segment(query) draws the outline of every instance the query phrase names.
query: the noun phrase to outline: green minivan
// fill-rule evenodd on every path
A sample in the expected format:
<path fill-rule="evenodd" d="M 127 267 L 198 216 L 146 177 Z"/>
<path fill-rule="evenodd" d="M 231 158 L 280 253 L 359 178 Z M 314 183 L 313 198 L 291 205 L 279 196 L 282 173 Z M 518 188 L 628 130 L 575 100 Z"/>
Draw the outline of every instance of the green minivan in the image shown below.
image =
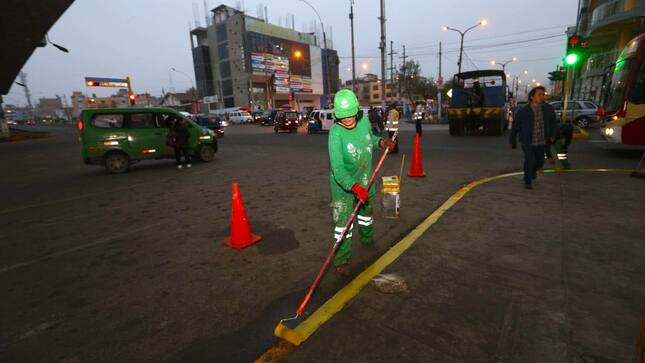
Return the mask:
<path fill-rule="evenodd" d="M 104 165 L 108 173 L 124 173 L 129 169 L 130 165 L 142 160 L 170 158 L 174 157 L 174 149 L 166 144 L 166 139 L 171 126 L 180 118 L 186 120 L 190 131 L 190 147 L 192 154 L 198 157 L 201 161 L 208 162 L 212 161 L 218 148 L 216 137 L 213 131 L 200 126 L 192 120 L 169 108 L 112 108 L 108 109 L 87 109 L 82 111 L 81 118 L 77 124 L 82 158 L 86 164 L 95 165 Z"/>

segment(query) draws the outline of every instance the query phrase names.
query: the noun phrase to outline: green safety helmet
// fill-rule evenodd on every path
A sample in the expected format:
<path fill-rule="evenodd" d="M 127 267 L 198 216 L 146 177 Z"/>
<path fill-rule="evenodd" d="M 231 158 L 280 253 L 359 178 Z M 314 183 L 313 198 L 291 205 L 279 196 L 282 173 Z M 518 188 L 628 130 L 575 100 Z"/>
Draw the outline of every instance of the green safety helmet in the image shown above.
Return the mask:
<path fill-rule="evenodd" d="M 334 117 L 339 120 L 345 118 L 354 116 L 358 114 L 359 108 L 359 103 L 357 98 L 354 92 L 348 89 L 343 89 L 336 93 L 334 100 Z"/>

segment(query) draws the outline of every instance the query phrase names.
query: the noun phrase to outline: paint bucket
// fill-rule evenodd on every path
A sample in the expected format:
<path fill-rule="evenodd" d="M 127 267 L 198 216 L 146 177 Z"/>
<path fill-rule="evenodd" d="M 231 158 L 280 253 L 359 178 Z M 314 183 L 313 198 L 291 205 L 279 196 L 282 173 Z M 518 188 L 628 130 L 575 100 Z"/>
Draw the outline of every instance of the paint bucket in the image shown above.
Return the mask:
<path fill-rule="evenodd" d="M 383 217 L 395 219 L 400 217 L 400 180 L 398 176 L 382 176 L 382 211 Z"/>

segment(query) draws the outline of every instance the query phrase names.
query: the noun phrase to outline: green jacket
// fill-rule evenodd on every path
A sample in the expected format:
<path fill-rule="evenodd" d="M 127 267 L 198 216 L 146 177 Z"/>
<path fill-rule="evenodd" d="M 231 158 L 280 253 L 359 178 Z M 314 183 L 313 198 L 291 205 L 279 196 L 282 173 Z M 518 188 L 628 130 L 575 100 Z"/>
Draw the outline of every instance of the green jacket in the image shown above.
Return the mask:
<path fill-rule="evenodd" d="M 347 129 L 338 124 L 334 124 L 330 129 L 328 139 L 328 147 L 330 163 L 330 183 L 332 199 L 342 197 L 347 195 L 347 193 L 352 194 L 351 189 L 358 182 L 361 186 L 366 187 L 372 174 L 372 150 L 379 147 L 381 138 L 373 134 L 371 130 L 370 123 L 367 117 L 363 116 L 357 123 L 353 129 Z M 370 196 L 375 195 L 375 187 L 373 184 L 369 191 Z"/>

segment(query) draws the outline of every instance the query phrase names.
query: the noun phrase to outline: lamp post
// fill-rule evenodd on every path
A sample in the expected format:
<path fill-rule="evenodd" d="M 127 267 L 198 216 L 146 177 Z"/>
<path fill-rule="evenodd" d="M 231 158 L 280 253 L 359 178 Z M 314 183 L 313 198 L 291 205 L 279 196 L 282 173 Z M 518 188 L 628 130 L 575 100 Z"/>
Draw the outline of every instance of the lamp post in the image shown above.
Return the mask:
<path fill-rule="evenodd" d="M 323 35 L 324 57 L 325 58 L 323 64 L 325 75 L 325 80 L 327 84 L 327 90 L 323 85 L 323 91 L 327 102 L 331 102 L 329 95 L 330 82 L 329 81 L 328 58 L 327 49 L 326 34 L 323 22 L 319 14 L 315 8 L 310 3 L 305 0 L 299 0 L 306 4 L 314 11 L 318 18 L 321 24 L 322 28 Z"/>
<path fill-rule="evenodd" d="M 193 104 L 195 108 L 196 108 L 197 98 L 196 92 L 197 92 L 196 86 L 192 78 L 186 73 L 176 69 L 175 67 L 171 67 L 171 71 L 178 73 L 183 75 L 189 79 L 192 85 L 193 89 Z M 193 111 L 192 108 L 191 111 Z M 196 109 L 194 110 L 197 111 Z"/>
<path fill-rule="evenodd" d="M 491 61 L 491 64 L 494 65 L 501 65 L 504 72 L 505 72 L 505 68 L 507 64 L 517 61 L 517 58 L 515 57 L 511 58 L 513 59 L 503 62 L 499 63 L 494 60 Z"/>
<path fill-rule="evenodd" d="M 461 73 L 462 58 L 464 37 L 468 31 L 469 31 L 481 25 L 481 26 L 485 26 L 487 25 L 487 21 L 485 20 L 481 20 L 480 22 L 468 28 L 464 31 L 447 26 L 444 26 L 443 29 L 444 31 L 449 30 L 454 31 L 460 34 L 460 50 L 458 64 L 458 73 Z"/>
<path fill-rule="evenodd" d="M 353 8 L 354 0 L 350 0 L 350 14 L 349 14 L 351 30 L 351 37 L 352 59 L 352 89 L 355 93 L 356 91 L 356 86 L 355 63 L 355 57 L 354 34 L 354 17 Z"/>

